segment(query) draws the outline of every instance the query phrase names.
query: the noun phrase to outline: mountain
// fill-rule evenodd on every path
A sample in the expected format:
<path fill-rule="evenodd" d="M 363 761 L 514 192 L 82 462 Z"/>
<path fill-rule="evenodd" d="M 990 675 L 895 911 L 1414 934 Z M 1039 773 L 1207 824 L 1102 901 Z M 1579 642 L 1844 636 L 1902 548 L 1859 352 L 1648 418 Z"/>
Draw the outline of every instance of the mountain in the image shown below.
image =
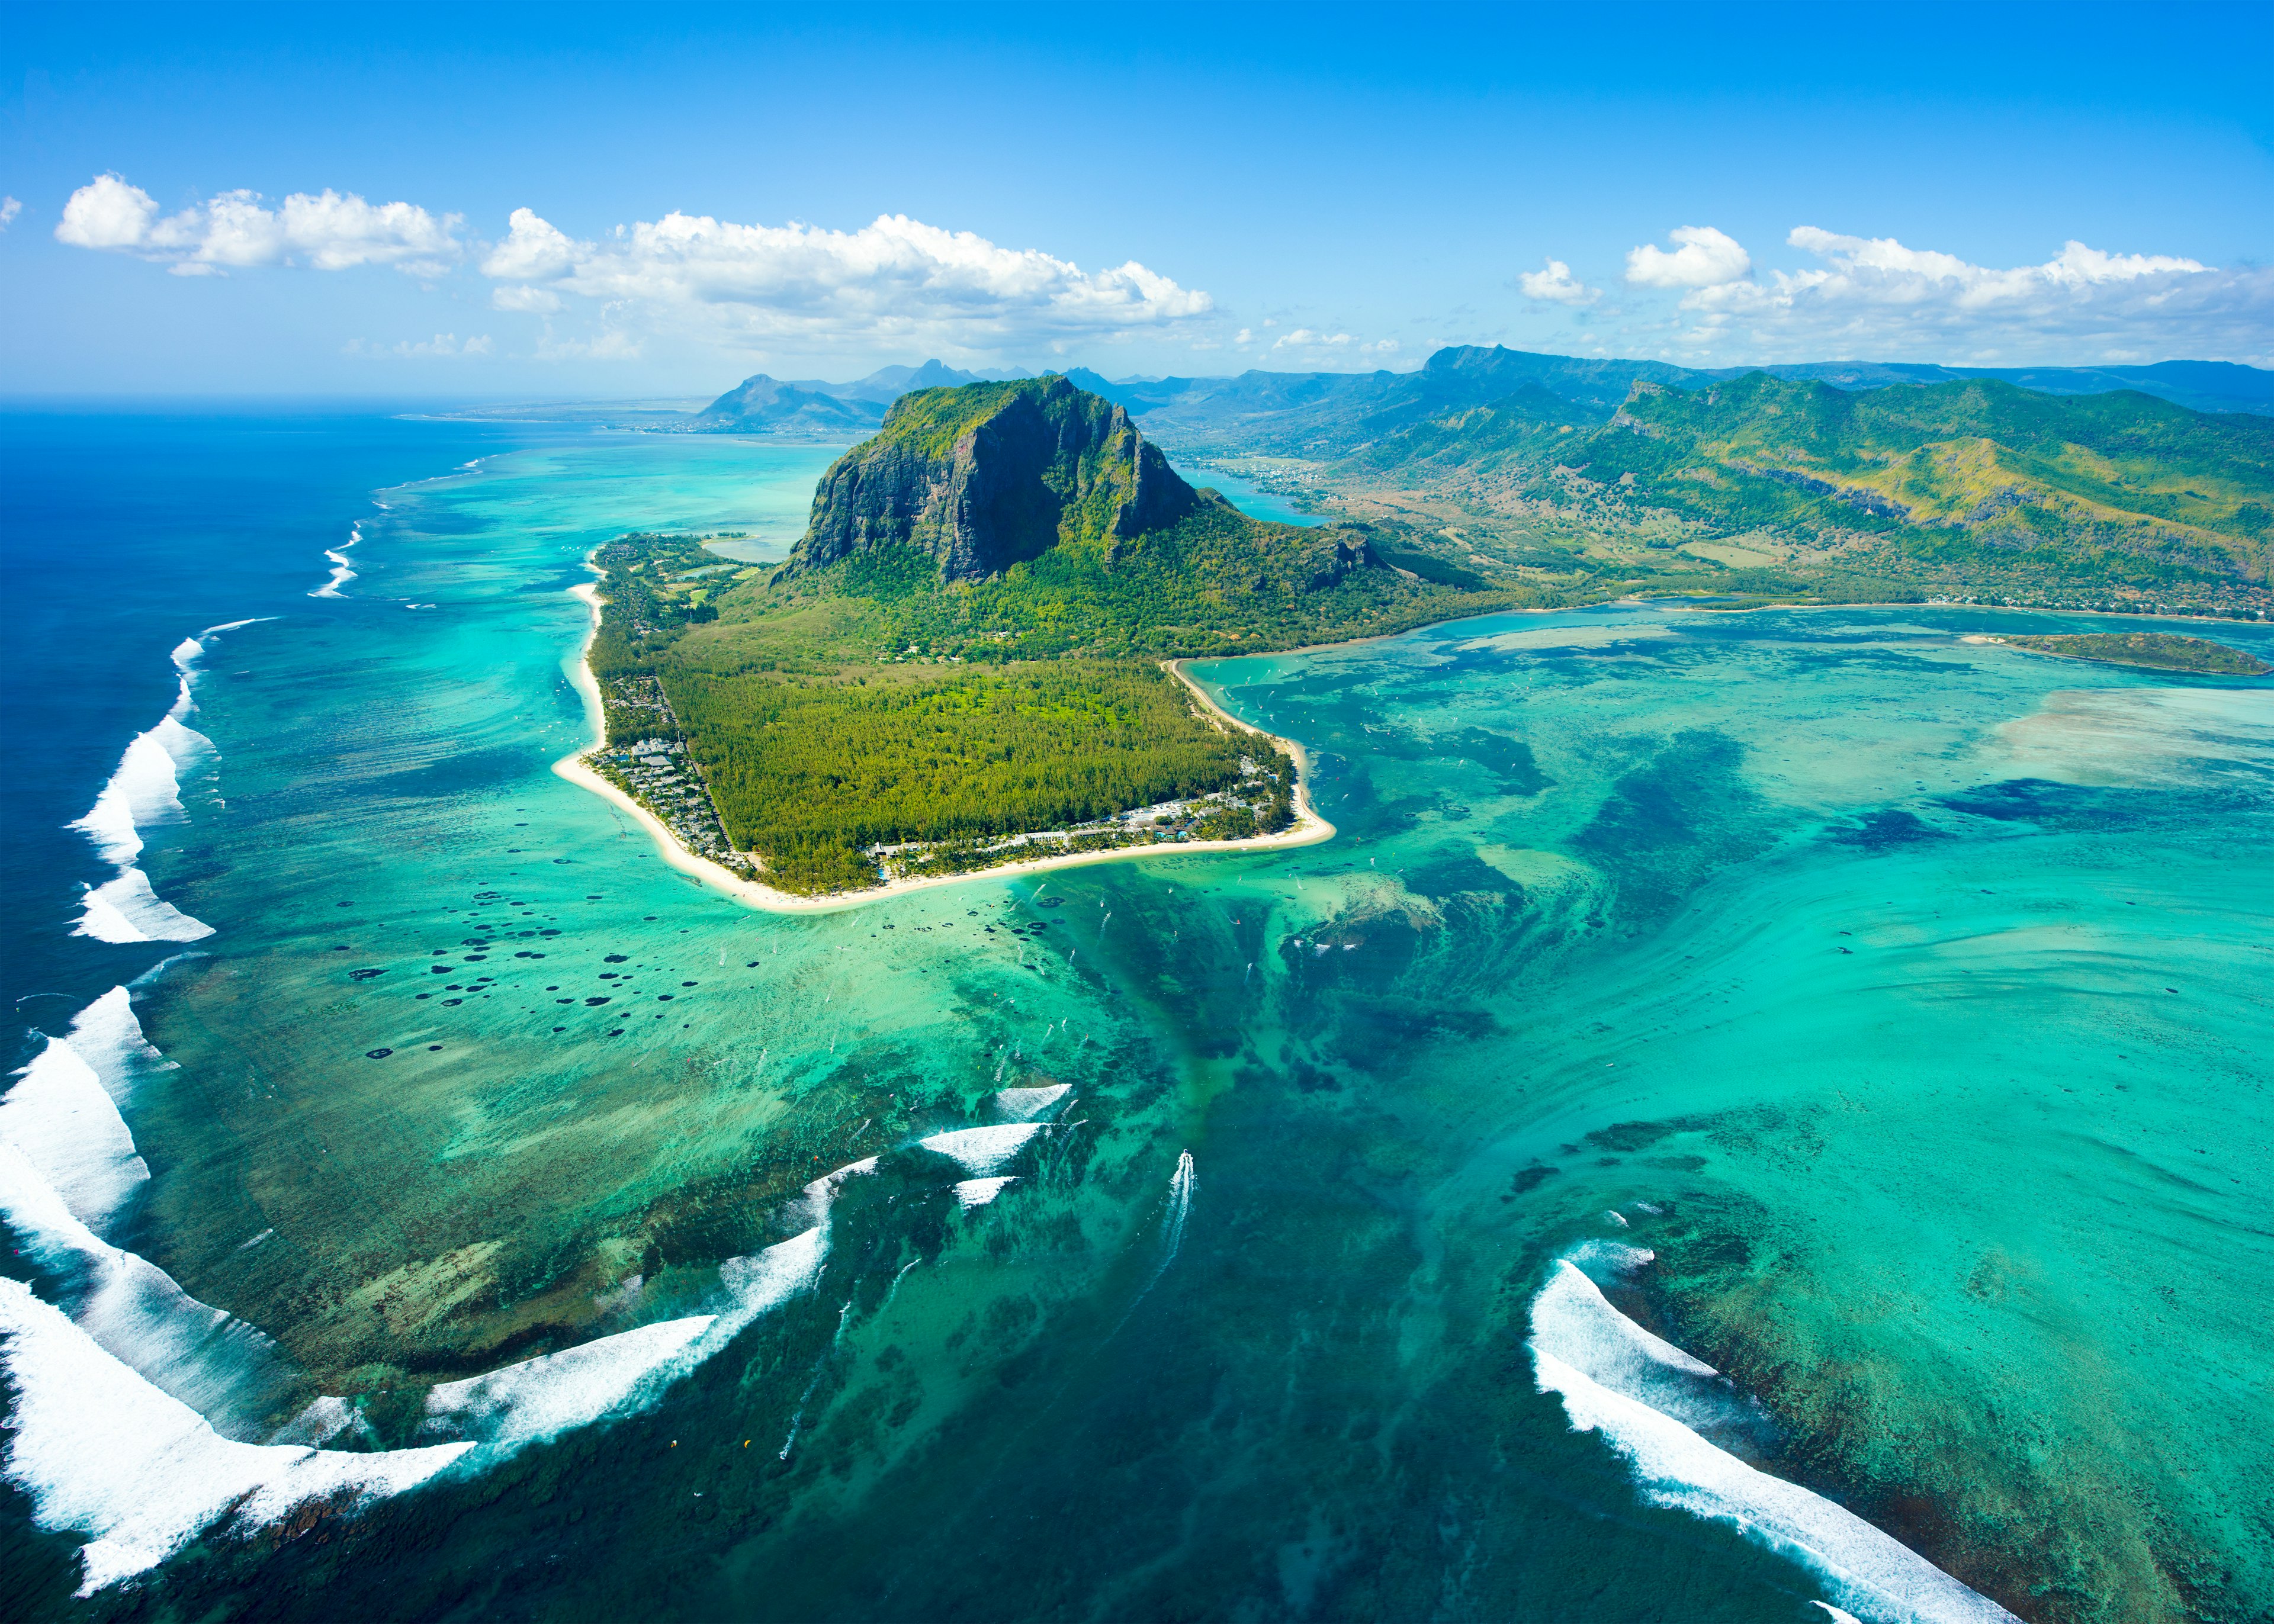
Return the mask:
<path fill-rule="evenodd" d="M 723 597 L 719 627 L 704 628 L 700 641 L 873 650 L 916 646 L 963 658 L 1185 654 L 1330 641 L 1442 617 L 1475 580 L 1426 576 L 1384 558 L 1392 534 L 1362 523 L 1305 527 L 1255 520 L 1178 476 L 1126 410 L 1053 374 L 1036 379 L 914 392 L 897 402 L 876 437 L 842 455 L 819 482 L 808 530 L 764 590 Z"/>
<path fill-rule="evenodd" d="M 847 399 L 757 373 L 676 427 L 681 432 L 764 433 L 805 438 L 838 438 L 871 432 L 883 418 L 883 406 L 862 399 Z"/>
<path fill-rule="evenodd" d="M 784 580 L 821 569 L 861 553 L 914 547 L 934 559 L 942 583 L 981 581 L 1061 545 L 1103 545 L 1110 559 L 1116 545 L 1174 523 L 1193 509 L 1200 498 L 1135 428 L 1126 410 L 1056 376 L 1040 380 L 917 390 L 895 403 L 878 434 L 831 467 L 817 492 L 810 526 L 785 566 Z"/>
<path fill-rule="evenodd" d="M 1981 378 L 2006 382 L 2037 392 L 2058 395 L 2099 394 L 2127 389 L 2147 394 L 2198 411 L 2274 413 L 2274 372 L 2233 363 L 2175 360 L 2151 365 L 2092 367 L 1977 368 L 1921 364 L 1843 362 L 1808 363 L 1720 370 L 1713 376 L 1733 379 L 1749 370 L 1762 370 L 1780 378 L 1821 380 L 1843 388 L 1875 388 L 1900 383 L 1928 383 Z"/>
<path fill-rule="evenodd" d="M 1576 357 L 1485 346 L 1449 346 L 1434 352 L 1416 372 L 1282 373 L 1252 371 L 1230 379 L 1183 378 L 1083 383 L 1141 415 L 1151 433 L 1201 455 L 1251 453 L 1321 459 L 1352 456 L 1399 431 L 1510 397 L 1528 384 L 1564 402 L 1569 419 L 1582 425 L 1607 421 L 1637 380 L 1691 390 L 1761 371 L 1783 379 L 1818 380 L 1849 391 L 1979 378 L 2008 382 L 2040 394 L 2082 395 L 2134 389 L 2202 411 L 2274 413 L 2274 372 L 2228 363 L 2172 361 L 2148 366 L 1996 369 L 1844 361 L 1698 370 L 1647 359 Z"/>
<path fill-rule="evenodd" d="M 1231 653 L 1338 641 L 1530 601 L 1433 559 L 1406 568 L 1375 546 L 1391 532 L 1367 525 L 1297 526 L 1254 520 L 1179 477 L 1122 405 L 1050 376 L 915 390 L 894 402 L 877 434 L 839 458 L 818 484 L 809 527 L 783 567 L 719 575 L 694 535 L 628 535 L 597 550 L 605 607 L 590 654 L 614 742 L 647 737 L 659 726 L 657 696 L 719 808 L 720 840 L 759 854 L 769 883 L 810 893 L 867 887 L 885 876 L 953 873 L 1035 853 L 1010 838 L 1056 830 L 1043 852 L 1231 838 L 1283 830 L 1293 819 L 1295 766 L 1262 736 L 1222 726 L 1161 667 L 1164 657 Z"/>
<path fill-rule="evenodd" d="M 1854 390 L 1977 379 L 2005 381 L 2037 393 L 2074 395 L 2132 389 L 2202 411 L 2274 413 L 2274 371 L 2227 363 L 2174 360 L 2144 366 L 1968 368 L 1924 364 L 1835 361 L 1700 370 L 1640 358 L 1574 357 L 1487 346 L 1450 346 L 1434 352 L 1417 372 L 1278 372 L 1254 370 L 1231 377 L 1109 380 L 1085 367 L 1064 374 L 1077 387 L 1144 418 L 1151 434 L 1198 455 L 1263 454 L 1318 459 L 1349 457 L 1403 430 L 1510 397 L 1529 384 L 1562 401 L 1575 424 L 1606 422 L 1638 380 L 1689 390 L 1757 372 Z M 1022 379 L 1023 372 L 963 372 L 933 358 L 918 366 L 891 365 L 849 383 L 751 377 L 675 429 L 825 438 L 865 432 L 881 424 L 883 409 L 911 390 Z"/>
<path fill-rule="evenodd" d="M 1598 487 L 1616 487 L 1634 502 L 1736 530 L 1889 537 L 1908 552 L 1931 553 L 1947 540 L 2041 555 L 2050 569 L 2141 582 L 2178 573 L 2265 584 L 2274 556 L 2274 419 L 2247 413 L 2202 414 L 2131 390 L 2055 397 L 1990 378 L 1848 392 L 1826 383 L 1755 373 L 1700 389 L 1681 391 L 1640 380 L 1611 423 L 1578 443 L 1563 435 L 1553 455 Z"/>
<path fill-rule="evenodd" d="M 676 432 L 768 434 L 798 438 L 841 439 L 871 432 L 882 423 L 886 407 L 909 391 L 1023 376 L 1016 372 L 967 372 L 931 358 L 919 366 L 890 365 L 849 383 L 811 380 L 782 381 L 763 373 L 753 375 L 673 429 Z"/>

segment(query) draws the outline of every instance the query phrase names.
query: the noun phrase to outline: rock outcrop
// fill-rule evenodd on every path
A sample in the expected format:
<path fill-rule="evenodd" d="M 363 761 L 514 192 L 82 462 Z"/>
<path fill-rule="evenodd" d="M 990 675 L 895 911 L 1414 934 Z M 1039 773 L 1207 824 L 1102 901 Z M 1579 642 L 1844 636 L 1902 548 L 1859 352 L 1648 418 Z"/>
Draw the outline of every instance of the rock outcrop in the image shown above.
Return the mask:
<path fill-rule="evenodd" d="M 809 529 L 777 579 L 788 580 L 868 552 L 913 547 L 930 556 L 944 583 L 984 580 L 1059 546 L 1096 547 L 1111 565 L 1123 544 L 1186 517 L 1201 499 L 1141 433 L 1125 409 L 1052 375 L 1039 379 L 917 391 L 895 402 L 877 435 L 841 457 L 825 476 L 815 496 Z"/>

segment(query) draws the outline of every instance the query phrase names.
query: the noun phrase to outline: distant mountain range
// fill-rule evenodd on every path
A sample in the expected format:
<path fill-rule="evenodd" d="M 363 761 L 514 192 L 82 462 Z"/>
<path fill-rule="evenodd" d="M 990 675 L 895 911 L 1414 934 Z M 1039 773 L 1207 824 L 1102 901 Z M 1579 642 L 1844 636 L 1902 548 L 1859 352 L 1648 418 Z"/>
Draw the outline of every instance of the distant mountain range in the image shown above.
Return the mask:
<path fill-rule="evenodd" d="M 1196 453 L 1260 452 L 1319 458 L 1346 457 L 1384 438 L 1451 412 L 1495 403 L 1530 387 L 1559 402 L 1563 414 L 1590 426 L 1608 421 L 1638 381 L 1691 391 L 1759 372 L 1786 380 L 1820 382 L 1848 391 L 1989 379 L 2041 394 L 2071 395 L 2133 390 L 2199 411 L 2274 414 L 2274 372 L 2232 363 L 2176 360 L 2140 366 L 1991 368 L 1843 360 L 1699 370 L 1653 360 L 1572 357 L 1494 347 L 1454 346 L 1435 352 L 1418 372 L 1247 372 L 1231 377 L 1109 380 L 1085 367 L 1065 374 L 1079 387 L 1121 405 L 1156 438 Z M 966 372 L 933 359 L 915 367 L 892 365 L 847 384 L 753 376 L 672 428 L 680 432 L 764 434 L 810 439 L 857 438 L 875 431 L 892 401 L 913 390 L 1028 377 L 1024 372 Z"/>
<path fill-rule="evenodd" d="M 751 376 L 676 427 L 680 432 L 772 434 L 791 437 L 821 439 L 864 436 L 882 425 L 887 407 L 902 395 L 921 389 L 1030 377 L 1023 371 L 965 372 L 932 358 L 918 366 L 892 365 L 847 384 L 809 380 L 782 381 L 762 373 Z"/>

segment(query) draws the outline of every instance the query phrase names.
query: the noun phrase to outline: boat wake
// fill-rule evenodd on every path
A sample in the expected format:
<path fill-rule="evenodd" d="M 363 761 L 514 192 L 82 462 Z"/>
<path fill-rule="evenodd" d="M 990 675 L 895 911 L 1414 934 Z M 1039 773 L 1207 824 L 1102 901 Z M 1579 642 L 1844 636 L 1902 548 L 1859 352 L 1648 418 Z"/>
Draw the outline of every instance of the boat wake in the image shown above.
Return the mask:
<path fill-rule="evenodd" d="M 1189 1150 L 1181 1151 L 1176 1170 L 1171 1179 L 1169 1205 L 1163 1219 L 1162 1258 L 1154 1275 L 1156 1279 L 1172 1263 L 1179 1252 L 1196 1181 L 1193 1159 Z"/>
<path fill-rule="evenodd" d="M 1531 1306 L 1531 1348 L 1539 1390 L 1558 1395 L 1575 1431 L 1597 1432 L 1627 1462 L 1649 1501 L 1736 1527 L 1747 1537 L 1803 1564 L 1824 1580 L 1847 1612 L 1871 1624 L 2017 1624 L 2013 1615 L 1840 1505 L 1748 1464 L 1736 1452 L 1766 1437 L 1766 1419 L 1724 1376 L 1619 1313 L 1583 1265 L 1617 1274 L 1650 1261 L 1653 1254 L 1638 1248 L 1593 1243 L 1559 1261 Z"/>

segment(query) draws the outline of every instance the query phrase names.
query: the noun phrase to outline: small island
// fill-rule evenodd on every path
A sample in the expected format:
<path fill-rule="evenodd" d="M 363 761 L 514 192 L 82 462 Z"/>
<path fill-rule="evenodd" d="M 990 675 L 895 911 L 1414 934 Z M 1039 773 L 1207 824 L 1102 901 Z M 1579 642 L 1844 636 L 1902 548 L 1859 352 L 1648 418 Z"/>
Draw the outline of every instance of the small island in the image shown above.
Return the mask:
<path fill-rule="evenodd" d="M 642 816 L 674 862 L 764 907 L 825 907 L 992 868 L 1052 866 L 1167 847 L 1186 850 L 1303 844 L 1334 833 L 1307 806 L 1299 747 L 1231 719 L 1181 669 L 1185 658 L 1283 650 L 1388 633 L 1515 604 L 1515 597 L 1405 569 L 1388 532 L 1367 524 L 1304 527 L 1255 520 L 1180 477 L 1118 405 L 1052 377 L 915 391 L 894 403 L 880 432 L 832 464 L 818 485 L 807 532 L 779 567 L 725 560 L 694 534 L 629 533 L 593 552 L 595 626 L 581 674 L 601 714 L 602 740 L 559 770 Z"/>
<path fill-rule="evenodd" d="M 2213 675 L 2252 677 L 2274 673 L 2274 667 L 2233 646 L 2210 640 L 2164 633 L 2137 632 L 2066 635 L 1999 635 L 1987 641 L 2031 651 L 2097 662 Z"/>

